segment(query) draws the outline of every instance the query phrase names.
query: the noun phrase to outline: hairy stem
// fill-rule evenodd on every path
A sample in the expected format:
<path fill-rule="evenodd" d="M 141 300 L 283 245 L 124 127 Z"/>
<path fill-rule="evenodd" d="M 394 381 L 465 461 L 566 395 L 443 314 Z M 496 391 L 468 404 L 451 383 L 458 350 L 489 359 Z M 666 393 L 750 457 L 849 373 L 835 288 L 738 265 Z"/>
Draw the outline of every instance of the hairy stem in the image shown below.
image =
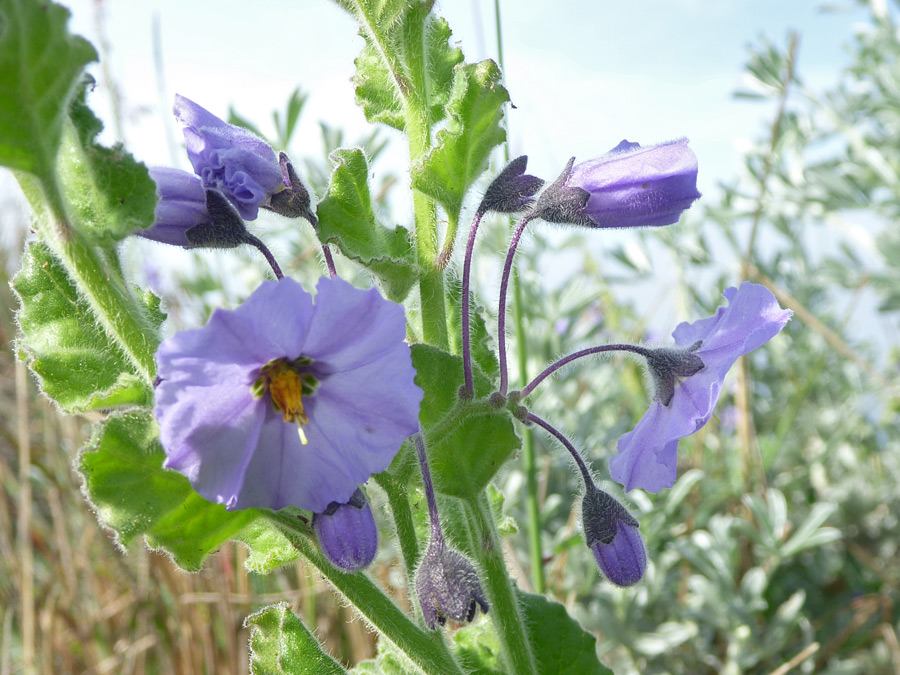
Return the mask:
<path fill-rule="evenodd" d="M 512 236 L 503 271 L 500 289 L 498 315 L 498 332 L 500 379 L 499 391 L 502 395 L 506 395 L 508 388 L 508 374 L 505 326 L 507 294 L 510 276 L 517 247 L 525 227 L 531 220 L 530 216 L 526 215 L 519 222 Z"/>
<path fill-rule="evenodd" d="M 559 369 L 577 359 L 605 352 L 616 351 L 629 351 L 646 357 L 650 351 L 640 346 L 625 344 L 613 344 L 611 345 L 603 345 L 584 349 L 567 356 L 550 365 L 530 382 L 521 392 L 521 396 L 523 399 L 530 395 L 537 386 L 545 379 Z"/>
<path fill-rule="evenodd" d="M 521 675 L 537 673 L 536 664 L 516 595 L 516 588 L 508 573 L 500 544 L 500 537 L 497 531 L 486 494 L 482 492 L 476 499 L 466 502 L 466 507 L 472 529 L 478 534 L 478 545 L 474 547 L 473 553 L 477 560 L 481 579 L 491 607 L 489 615 L 495 627 L 500 642 L 506 672 Z"/>
<path fill-rule="evenodd" d="M 477 231 L 484 212 L 478 211 L 475 215 L 471 226 L 466 249 L 463 268 L 461 307 L 462 329 L 462 347 L 463 355 L 465 391 L 468 396 L 474 396 L 474 390 L 471 355 L 470 336 L 470 283 L 471 265 Z"/>

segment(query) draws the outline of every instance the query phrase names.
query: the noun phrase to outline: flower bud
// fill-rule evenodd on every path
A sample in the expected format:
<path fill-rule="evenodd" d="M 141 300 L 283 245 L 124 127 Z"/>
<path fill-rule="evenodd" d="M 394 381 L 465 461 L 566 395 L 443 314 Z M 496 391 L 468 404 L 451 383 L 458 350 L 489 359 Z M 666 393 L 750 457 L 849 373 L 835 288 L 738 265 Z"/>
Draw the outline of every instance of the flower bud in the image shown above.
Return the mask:
<path fill-rule="evenodd" d="M 470 622 L 474 617 L 478 607 L 487 614 L 489 607 L 474 566 L 458 552 L 447 547 L 441 537 L 432 536 L 431 542 L 417 572 L 415 585 L 419 602 L 426 625 L 433 630 L 439 625 L 443 626 L 448 618 L 460 623 Z"/>
<path fill-rule="evenodd" d="M 205 190 L 200 179 L 190 173 L 177 169 L 165 167 L 150 167 L 149 172 L 156 185 L 158 199 L 154 214 L 154 222 L 152 227 L 133 233 L 144 238 L 185 248 L 233 248 L 246 242 L 247 232 L 242 219 L 224 197 L 215 190 Z"/>
<path fill-rule="evenodd" d="M 523 155 L 511 161 L 497 176 L 489 186 L 479 207 L 480 212 L 485 213 L 490 211 L 502 213 L 516 213 L 524 210 L 534 201 L 533 196 L 543 185 L 544 181 L 537 177 L 525 174 L 527 163 L 527 156 Z"/>
<path fill-rule="evenodd" d="M 315 514 L 313 518 L 313 524 L 320 544 L 324 553 L 334 565 L 343 570 L 350 572 L 361 570 L 371 564 L 377 552 L 377 530 L 371 509 L 362 491 L 358 487 L 346 504 L 331 502 L 323 513 Z"/>
<path fill-rule="evenodd" d="M 279 162 L 285 184 L 291 186 L 273 194 L 267 203 L 260 204 L 262 207 L 289 218 L 303 217 L 315 226 L 317 222 L 317 217 L 310 207 L 311 200 L 309 192 L 303 184 L 286 154 L 282 151 L 279 155 Z"/>
<path fill-rule="evenodd" d="M 624 140 L 606 155 L 575 165 L 573 159 L 553 186 L 553 192 L 548 188 L 538 201 L 534 215 L 550 222 L 567 223 L 601 228 L 621 227 L 663 226 L 677 222 L 680 216 L 700 195 L 696 187 L 698 169 L 697 158 L 688 147 L 686 138 L 646 148 Z"/>
<path fill-rule="evenodd" d="M 676 377 L 688 377 L 694 375 L 704 368 L 704 361 L 694 352 L 702 346 L 702 341 L 698 341 L 687 348 L 660 348 L 649 350 L 646 356 L 649 371 L 655 386 L 655 396 L 663 406 L 668 406 L 674 395 Z"/>
<path fill-rule="evenodd" d="M 601 570 L 612 583 L 620 587 L 630 586 L 638 582 L 644 575 L 647 563 L 646 549 L 638 529 L 640 523 L 628 512 L 625 507 L 607 493 L 590 484 L 587 488 L 582 504 L 582 517 L 586 543 L 593 553 L 596 561 Z"/>
<path fill-rule="evenodd" d="M 219 190 L 235 207 L 244 220 L 253 220 L 257 218 L 259 205 L 268 201 L 272 195 L 290 186 L 285 180 L 281 167 L 273 149 L 264 141 L 245 129 L 227 123 L 183 96 L 176 95 L 173 111 L 177 120 L 184 125 L 183 131 L 188 155 L 195 172 L 201 178 L 204 187 Z"/>

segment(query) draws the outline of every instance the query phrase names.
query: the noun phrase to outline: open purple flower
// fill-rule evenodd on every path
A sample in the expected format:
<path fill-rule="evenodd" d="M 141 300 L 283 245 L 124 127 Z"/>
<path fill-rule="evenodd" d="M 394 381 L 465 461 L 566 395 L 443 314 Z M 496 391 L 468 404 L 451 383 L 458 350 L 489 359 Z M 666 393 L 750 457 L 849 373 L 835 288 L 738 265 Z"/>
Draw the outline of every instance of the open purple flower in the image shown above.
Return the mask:
<path fill-rule="evenodd" d="M 150 167 L 149 172 L 156 185 L 158 199 L 154 214 L 154 224 L 147 229 L 137 230 L 134 234 L 154 241 L 186 248 L 231 248 L 247 242 L 249 237 L 242 219 L 224 197 L 218 191 L 205 189 L 198 177 L 183 170 L 166 167 Z"/>
<path fill-rule="evenodd" d="M 278 282 L 264 282 L 236 311 L 217 310 L 204 328 L 181 332 L 163 342 L 157 352 L 158 376 L 155 413 L 159 421 L 161 442 L 167 454 L 165 465 L 186 475 L 201 496 L 232 508 L 295 506 L 322 514 L 332 502 L 347 503 L 360 483 L 389 465 L 405 439 L 418 430 L 418 412 L 423 393 L 413 382 L 415 374 L 405 336 L 404 308 L 381 297 L 375 289 L 362 291 L 337 278 L 319 280 L 316 301 L 296 282 L 286 277 Z"/>
<path fill-rule="evenodd" d="M 675 384 L 668 404 L 663 403 L 659 396 L 669 393 L 667 386 L 657 386 L 657 397 L 634 429 L 621 437 L 618 442 L 618 454 L 610 460 L 610 476 L 630 490 L 638 487 L 654 493 L 673 485 L 676 477 L 676 455 L 678 440 L 695 432 L 705 425 L 712 414 L 728 370 L 737 358 L 764 344 L 780 332 L 793 312 L 781 308 L 772 293 L 762 286 L 745 282 L 738 288 L 729 288 L 723 294 L 730 304 L 726 307 L 719 307 L 715 315 L 695 322 L 680 324 L 673 333 L 676 345 L 702 361 L 703 367 Z"/>
<path fill-rule="evenodd" d="M 227 123 L 187 98 L 176 94 L 173 111 L 177 120 L 184 125 L 183 131 L 188 155 L 195 172 L 202 179 L 204 187 L 220 190 L 236 208 L 244 220 L 257 219 L 259 206 L 269 200 L 272 195 L 290 186 L 273 149 L 264 141 L 245 129 Z"/>

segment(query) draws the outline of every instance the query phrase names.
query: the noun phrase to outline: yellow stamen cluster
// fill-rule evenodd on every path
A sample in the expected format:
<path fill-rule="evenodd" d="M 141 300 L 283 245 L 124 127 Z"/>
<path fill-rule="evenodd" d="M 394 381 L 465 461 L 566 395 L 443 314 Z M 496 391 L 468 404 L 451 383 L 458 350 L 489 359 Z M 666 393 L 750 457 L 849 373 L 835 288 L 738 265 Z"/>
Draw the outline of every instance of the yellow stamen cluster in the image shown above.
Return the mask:
<path fill-rule="evenodd" d="M 253 390 L 256 395 L 262 395 L 267 388 L 273 404 L 282 414 L 284 422 L 296 424 L 301 441 L 305 446 L 307 439 L 302 427 L 310 421 L 304 410 L 302 395 L 311 393 L 315 382 L 315 378 L 297 372 L 294 367 L 283 359 L 278 359 L 267 364 L 263 369 L 261 377 L 254 383 Z"/>

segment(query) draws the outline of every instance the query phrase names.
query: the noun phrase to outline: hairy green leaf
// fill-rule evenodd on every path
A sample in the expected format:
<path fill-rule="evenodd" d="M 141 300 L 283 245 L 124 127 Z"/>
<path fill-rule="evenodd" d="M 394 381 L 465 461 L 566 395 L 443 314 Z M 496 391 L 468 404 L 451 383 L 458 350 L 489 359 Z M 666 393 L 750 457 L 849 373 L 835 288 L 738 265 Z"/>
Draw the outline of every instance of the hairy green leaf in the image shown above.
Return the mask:
<path fill-rule="evenodd" d="M 456 67 L 451 99 L 448 104 L 449 120 L 446 128 L 438 132 L 435 146 L 412 171 L 412 186 L 435 199 L 444 207 L 453 221 L 457 220 L 466 192 L 474 181 L 486 168 L 492 149 L 504 142 L 506 135 L 502 124 L 504 104 L 509 101 L 508 93 L 501 83 L 502 77 L 498 67 L 491 59 L 477 63 Z"/>
<path fill-rule="evenodd" d="M 473 361 L 482 371 L 492 379 L 497 377 L 499 373 L 499 364 L 495 353 L 491 345 L 491 337 L 487 329 L 482 308 L 477 305 L 474 294 L 470 292 L 470 343 Z M 461 280 L 457 278 L 447 278 L 445 286 L 448 334 L 450 342 L 450 351 L 455 354 L 462 354 L 462 332 L 461 303 L 462 287 Z"/>
<path fill-rule="evenodd" d="M 288 604 L 283 602 L 265 608 L 247 617 L 244 626 L 250 628 L 250 663 L 252 675 L 338 675 L 346 672 L 343 667 L 322 649 L 323 648 L 302 622 L 292 613 Z"/>
<path fill-rule="evenodd" d="M 417 372 L 415 382 L 424 392 L 419 418 L 425 434 L 436 489 L 443 494 L 463 498 L 470 498 L 485 488 L 500 468 L 520 446 L 520 440 L 515 431 L 512 418 L 507 410 L 494 408 L 484 399 L 492 390 L 491 382 L 478 368 L 474 368 L 475 399 L 471 401 L 459 400 L 458 392 L 463 383 L 462 359 L 429 345 L 417 344 L 412 346 L 413 364 Z"/>
<path fill-rule="evenodd" d="M 178 565 L 190 571 L 199 570 L 205 558 L 229 539 L 239 538 L 261 548 L 254 550 L 255 560 L 284 557 L 283 537 L 263 537 L 258 529 L 261 512 L 257 509 L 226 511 L 224 505 L 211 503 L 196 493 L 182 474 L 162 468 L 165 454 L 156 438 L 157 426 L 150 414 L 130 414 L 113 418 L 97 426 L 94 438 L 79 456 L 78 467 L 84 478 L 84 491 L 96 510 L 101 523 L 115 531 L 119 543 L 125 547 L 137 536 L 144 535 L 149 546 L 166 550 Z"/>
<path fill-rule="evenodd" d="M 139 376 L 131 362 L 98 322 L 87 302 L 79 296 L 65 269 L 44 243 L 32 242 L 27 245 L 21 267 L 12 284 L 20 302 L 17 318 L 23 336 L 17 345 L 40 380 L 43 392 L 68 412 L 123 406 L 150 406 L 152 393 L 148 382 Z M 158 324 L 164 318 L 158 309 L 158 300 L 150 294 L 144 299 L 149 313 Z"/>
<path fill-rule="evenodd" d="M 538 672 L 544 675 L 611 675 L 612 671 L 607 668 L 596 658 L 596 638 L 581 627 L 579 623 L 568 614 L 564 606 L 542 596 L 525 593 L 520 591 L 518 595 L 534 653 Z M 479 675 L 495 675 L 504 672 L 499 659 L 500 645 L 489 623 L 485 621 L 462 628 L 453 638 L 458 647 L 460 660 L 468 672 Z"/>
<path fill-rule="evenodd" d="M 71 93 L 84 66 L 98 57 L 91 44 L 81 38 L 69 34 L 66 26 L 70 12 L 61 6 L 38 0 L 0 0 L 0 123 L 0 164 L 37 175 L 45 184 L 54 180 L 53 173 L 61 137 L 63 122 Z"/>
<path fill-rule="evenodd" d="M 323 243 L 335 243 L 346 256 L 369 268 L 381 283 L 388 298 L 400 302 L 405 298 L 418 276 L 413 243 L 407 230 L 401 227 L 390 229 L 376 223 L 368 182 L 368 166 L 364 153 L 358 149 L 340 149 L 331 154 L 331 158 L 336 164 L 327 194 L 317 208 L 319 237 Z"/>
<path fill-rule="evenodd" d="M 360 23 L 360 33 L 367 42 L 356 62 L 357 72 L 354 78 L 357 100 L 370 122 L 381 122 L 402 131 L 405 127 L 406 106 L 411 102 L 424 109 L 429 126 L 443 119 L 452 87 L 454 67 L 463 61 L 462 51 L 450 45 L 451 31 L 446 21 L 430 15 L 432 3 L 419 0 L 397 0 L 386 2 L 367 0 L 337 0 L 339 4 L 352 14 Z"/>
<path fill-rule="evenodd" d="M 92 82 L 84 82 L 70 106 L 71 124 L 65 125 L 58 167 L 64 193 L 73 210 L 74 220 L 96 238 L 114 243 L 137 230 L 149 227 L 153 224 L 155 207 L 157 200 L 156 189 L 145 165 L 136 161 L 120 144 L 108 149 L 95 143 L 95 137 L 104 127 L 87 105 L 86 98 Z"/>

